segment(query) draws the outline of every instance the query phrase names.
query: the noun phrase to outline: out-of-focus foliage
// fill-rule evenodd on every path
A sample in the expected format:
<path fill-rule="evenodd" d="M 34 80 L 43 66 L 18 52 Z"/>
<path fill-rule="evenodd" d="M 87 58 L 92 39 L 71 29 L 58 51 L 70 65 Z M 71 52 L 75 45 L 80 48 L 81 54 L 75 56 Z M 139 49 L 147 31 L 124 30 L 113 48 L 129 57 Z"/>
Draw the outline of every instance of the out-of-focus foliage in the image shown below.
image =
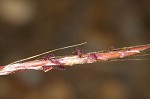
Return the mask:
<path fill-rule="evenodd" d="M 94 51 L 106 49 L 112 46 L 119 47 L 129 46 L 150 43 L 150 0 L 144 0 L 140 1 L 138 0 L 0 0 L 0 61 L 1 65 L 7 64 L 13 61 L 40 53 L 49 50 L 87 41 L 89 43 L 81 48 L 86 51 Z M 150 61 L 124 61 L 122 62 L 98 63 L 81 65 L 77 65 L 67 69 L 66 71 L 61 71 L 53 70 L 47 73 L 44 73 L 40 71 L 26 71 L 6 76 L 0 76 L 0 98 L 3 99 L 150 99 Z M 71 54 L 75 49 L 68 49 L 54 53 L 56 55 L 64 55 Z M 150 58 L 148 57 L 139 57 L 142 58 Z"/>

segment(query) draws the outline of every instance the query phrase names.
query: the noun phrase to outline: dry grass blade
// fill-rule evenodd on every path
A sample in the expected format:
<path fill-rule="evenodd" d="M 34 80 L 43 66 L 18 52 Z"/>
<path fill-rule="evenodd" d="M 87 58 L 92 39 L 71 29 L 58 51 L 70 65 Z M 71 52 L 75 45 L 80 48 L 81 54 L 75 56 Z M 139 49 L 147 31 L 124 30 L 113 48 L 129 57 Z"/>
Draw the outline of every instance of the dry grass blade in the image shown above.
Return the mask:
<path fill-rule="evenodd" d="M 41 59 L 30 61 L 28 61 L 27 60 L 32 59 L 39 56 L 44 55 L 48 53 L 63 49 L 64 49 L 81 45 L 85 44 L 87 42 L 79 44 L 78 44 L 66 47 L 60 48 L 40 54 L 27 58 L 14 62 L 5 66 L 0 66 L 0 75 L 7 75 L 13 73 L 17 71 L 30 69 L 37 70 L 44 70 L 42 71 L 46 72 L 52 69 L 65 69 L 63 68 L 68 67 L 77 64 L 93 63 L 96 62 L 102 62 L 119 61 L 117 60 L 121 61 L 121 59 L 130 56 L 132 56 L 140 54 L 142 51 L 146 51 L 150 49 L 150 44 L 141 45 L 128 47 L 124 47 L 122 48 L 109 50 L 103 51 L 91 52 L 83 54 L 78 48 L 77 51 L 77 55 L 69 55 L 58 57 L 47 57 L 47 59 Z M 142 60 L 140 59 L 132 59 L 135 60 Z M 132 60 L 130 59 L 123 59 L 126 60 Z M 28 62 L 22 62 L 26 60 L 26 61 Z M 145 60 L 144 58 L 143 60 Z"/>

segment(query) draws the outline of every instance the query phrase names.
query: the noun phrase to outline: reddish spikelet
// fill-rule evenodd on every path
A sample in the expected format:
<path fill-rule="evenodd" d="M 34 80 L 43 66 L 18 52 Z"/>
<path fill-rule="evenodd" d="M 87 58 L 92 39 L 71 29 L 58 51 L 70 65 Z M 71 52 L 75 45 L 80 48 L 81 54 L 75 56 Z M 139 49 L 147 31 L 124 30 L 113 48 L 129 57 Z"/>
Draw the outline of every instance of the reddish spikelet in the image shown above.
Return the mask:
<path fill-rule="evenodd" d="M 64 66 L 61 64 L 60 63 L 56 58 L 54 54 L 48 54 L 50 55 L 45 55 L 43 58 L 43 59 L 51 62 L 55 64 L 56 64 L 58 65 L 50 66 L 43 66 L 43 71 L 46 72 L 52 69 L 65 70 L 66 68 L 66 66 Z"/>
<path fill-rule="evenodd" d="M 97 55 L 93 53 L 92 53 L 88 55 L 88 59 L 90 60 L 97 61 L 98 59 Z"/>
<path fill-rule="evenodd" d="M 126 57 L 135 55 L 141 53 L 141 51 L 144 51 L 150 49 L 150 44 L 145 44 L 147 45 L 143 45 L 128 47 L 126 47 L 118 49 L 112 49 L 109 51 L 104 51 L 94 52 L 83 54 L 84 53 L 80 50 L 77 50 L 77 55 L 73 55 L 54 57 L 46 57 L 43 59 L 31 61 L 26 62 L 18 63 L 9 64 L 5 66 L 0 66 L 0 75 L 7 75 L 13 73 L 17 71 L 30 69 L 37 70 L 44 70 L 42 71 L 46 72 L 52 69 L 57 69 L 62 70 L 69 66 L 71 66 L 77 64 L 91 63 L 105 61 L 105 62 Z"/>
<path fill-rule="evenodd" d="M 82 52 L 84 51 L 79 48 L 76 48 L 76 51 L 73 51 L 73 54 L 77 55 L 81 58 L 84 53 Z"/>

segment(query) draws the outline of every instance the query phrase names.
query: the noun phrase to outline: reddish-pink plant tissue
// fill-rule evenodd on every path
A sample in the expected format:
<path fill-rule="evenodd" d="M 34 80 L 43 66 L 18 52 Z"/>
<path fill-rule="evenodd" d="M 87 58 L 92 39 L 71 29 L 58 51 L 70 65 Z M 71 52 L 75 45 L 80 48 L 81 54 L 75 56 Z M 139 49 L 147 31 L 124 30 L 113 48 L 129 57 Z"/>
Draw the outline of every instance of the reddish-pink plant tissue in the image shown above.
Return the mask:
<path fill-rule="evenodd" d="M 56 69 L 63 70 L 67 67 L 77 64 L 93 63 L 96 62 L 103 62 L 112 61 L 116 59 L 120 59 L 125 57 L 132 56 L 138 54 L 139 54 L 143 51 L 148 50 L 150 49 L 150 44 L 144 44 L 146 45 L 142 45 L 127 47 L 120 48 L 118 49 L 113 49 L 109 50 L 101 51 L 86 53 L 84 55 L 83 51 L 78 48 L 76 50 L 76 55 L 72 55 L 60 56 L 58 57 L 51 54 L 49 55 L 47 55 L 43 58 L 36 60 L 24 62 L 21 61 L 12 63 L 5 66 L 0 66 L 0 75 L 7 75 L 15 72 L 29 69 L 38 70 L 43 70 L 45 72 L 52 70 L 52 69 Z"/>

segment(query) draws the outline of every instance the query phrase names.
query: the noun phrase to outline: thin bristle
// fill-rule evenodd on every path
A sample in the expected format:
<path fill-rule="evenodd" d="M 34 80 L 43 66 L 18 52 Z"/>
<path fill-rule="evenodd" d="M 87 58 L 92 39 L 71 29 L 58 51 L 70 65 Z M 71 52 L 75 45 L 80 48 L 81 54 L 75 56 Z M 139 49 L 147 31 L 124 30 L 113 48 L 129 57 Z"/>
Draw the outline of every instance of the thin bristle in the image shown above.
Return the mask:
<path fill-rule="evenodd" d="M 12 64 L 25 61 L 28 60 L 39 57 L 40 56 L 45 55 L 49 53 L 54 52 L 56 51 L 65 49 L 74 47 L 79 46 L 80 46 L 87 43 L 88 42 L 85 42 L 81 43 L 73 45 L 60 48 L 52 50 L 45 52 L 44 52 L 40 54 L 35 55 L 30 57 L 19 60 L 11 63 L 9 64 Z"/>

